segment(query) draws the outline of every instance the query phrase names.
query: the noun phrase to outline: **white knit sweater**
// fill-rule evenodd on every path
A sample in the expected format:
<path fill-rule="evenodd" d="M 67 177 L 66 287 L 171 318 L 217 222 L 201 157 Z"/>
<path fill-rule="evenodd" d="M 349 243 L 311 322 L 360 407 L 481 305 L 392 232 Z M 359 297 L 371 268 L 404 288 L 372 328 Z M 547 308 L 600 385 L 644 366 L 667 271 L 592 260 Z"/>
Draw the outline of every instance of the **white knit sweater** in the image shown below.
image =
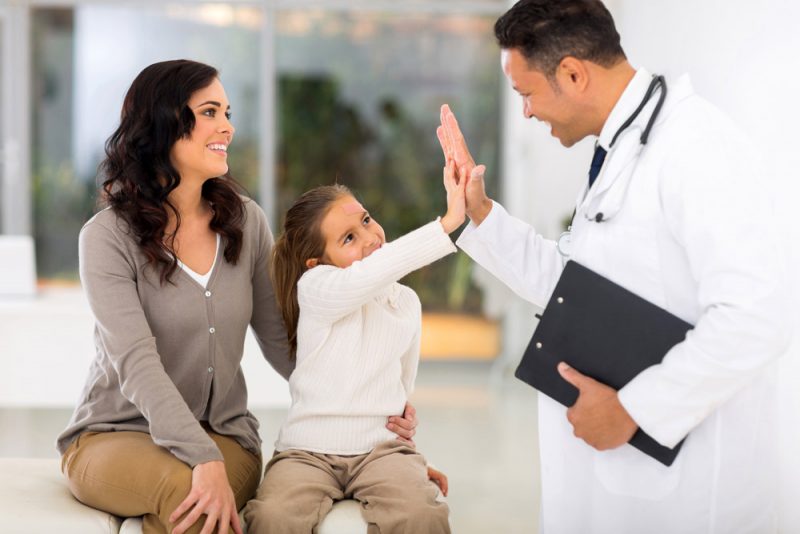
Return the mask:
<path fill-rule="evenodd" d="M 292 402 L 287 419 L 281 429 L 276 445 L 278 452 L 291 448 L 329 454 L 350 455 L 367 453 L 379 443 L 396 438 L 386 427 L 388 415 L 401 415 L 407 399 L 413 389 L 419 356 L 421 323 L 420 301 L 413 290 L 396 282 L 405 275 L 455 251 L 455 247 L 437 220 L 384 245 L 369 256 L 347 268 L 322 265 L 308 270 L 298 281 L 298 299 L 300 308 L 296 367 L 289 380 Z"/>

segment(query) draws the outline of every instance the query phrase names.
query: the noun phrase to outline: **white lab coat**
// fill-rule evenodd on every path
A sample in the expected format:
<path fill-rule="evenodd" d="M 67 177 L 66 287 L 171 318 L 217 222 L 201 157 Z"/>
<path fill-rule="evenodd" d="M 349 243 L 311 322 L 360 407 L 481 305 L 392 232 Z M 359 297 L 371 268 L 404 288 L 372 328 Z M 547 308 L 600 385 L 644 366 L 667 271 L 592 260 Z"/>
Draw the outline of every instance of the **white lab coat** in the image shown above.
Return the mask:
<path fill-rule="evenodd" d="M 669 84 L 667 98 L 641 156 L 639 137 L 658 98 L 654 97 L 630 127 L 618 138 L 593 187 L 580 193 L 572 231 L 571 258 L 696 326 L 684 341 L 669 351 L 662 363 L 645 370 L 619 392 L 621 402 L 641 428 L 663 445 L 673 446 L 689 434 L 674 464 L 667 468 L 628 445 L 600 453 L 573 435 L 564 407 L 542 394 L 538 395 L 542 490 L 542 525 L 544 534 L 768 533 L 776 530 L 773 484 L 775 480 L 774 361 L 787 347 L 789 335 L 784 291 L 786 274 L 775 244 L 771 210 L 750 157 L 749 144 L 722 113 L 694 93 L 687 75 Z M 479 227 L 470 223 L 456 244 L 522 297 L 541 306 L 546 305 L 565 263 L 554 242 L 540 237 L 530 225 L 513 218 L 497 203 Z M 609 117 L 597 142 L 607 149 L 615 132 L 641 101 L 652 76 L 639 69 Z M 605 212 L 606 223 L 588 221 L 599 211 Z"/>

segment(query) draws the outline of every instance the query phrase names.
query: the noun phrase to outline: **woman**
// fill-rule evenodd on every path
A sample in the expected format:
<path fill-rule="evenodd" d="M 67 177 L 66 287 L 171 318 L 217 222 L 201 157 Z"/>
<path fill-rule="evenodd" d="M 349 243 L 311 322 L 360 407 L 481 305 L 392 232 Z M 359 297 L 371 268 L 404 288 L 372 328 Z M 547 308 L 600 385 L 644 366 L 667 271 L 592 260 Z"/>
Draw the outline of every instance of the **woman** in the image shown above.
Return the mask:
<path fill-rule="evenodd" d="M 267 271 L 273 240 L 264 212 L 253 202 L 240 196 L 228 174 L 227 151 L 234 134 L 227 97 L 214 68 L 185 59 L 152 64 L 137 75 L 124 100 L 119 127 L 107 142 L 102 193 L 108 206 L 85 225 L 80 234 L 80 277 L 96 320 L 96 356 L 76 410 L 57 444 L 62 456 L 62 468 L 72 492 L 83 503 L 122 516 L 144 516 L 143 532 L 227 532 L 229 527 L 241 534 L 237 512 L 255 492 L 261 473 L 260 441 L 255 417 L 247 411 L 246 387 L 240 364 L 246 330 L 250 324 L 267 360 L 285 378 L 293 371 L 285 332 Z M 411 414 L 392 423 L 399 436 L 411 438 L 416 422 Z"/>

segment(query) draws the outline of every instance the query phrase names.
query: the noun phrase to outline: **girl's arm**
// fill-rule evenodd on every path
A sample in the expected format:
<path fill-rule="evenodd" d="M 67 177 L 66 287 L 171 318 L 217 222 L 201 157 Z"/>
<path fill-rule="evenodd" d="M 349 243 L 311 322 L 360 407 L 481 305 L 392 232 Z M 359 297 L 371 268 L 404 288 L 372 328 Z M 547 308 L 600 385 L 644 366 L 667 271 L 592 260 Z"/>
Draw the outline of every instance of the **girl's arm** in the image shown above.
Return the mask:
<path fill-rule="evenodd" d="M 465 179 L 457 182 L 453 163 L 449 162 L 442 173 L 447 195 L 448 210 L 445 216 L 384 245 L 367 257 L 345 268 L 323 265 L 312 268 L 303 275 L 298 283 L 298 302 L 303 313 L 333 322 L 356 310 L 378 295 L 390 284 L 410 273 L 457 250 L 448 235 L 462 224 L 465 218 Z"/>
<path fill-rule="evenodd" d="M 303 314 L 309 314 L 334 322 L 359 308 L 385 290 L 387 286 L 408 274 L 451 253 L 456 252 L 456 248 L 438 220 L 432 222 L 384 245 L 367 257 L 345 268 L 323 265 L 312 268 L 303 275 L 298 283 L 298 302 Z"/>

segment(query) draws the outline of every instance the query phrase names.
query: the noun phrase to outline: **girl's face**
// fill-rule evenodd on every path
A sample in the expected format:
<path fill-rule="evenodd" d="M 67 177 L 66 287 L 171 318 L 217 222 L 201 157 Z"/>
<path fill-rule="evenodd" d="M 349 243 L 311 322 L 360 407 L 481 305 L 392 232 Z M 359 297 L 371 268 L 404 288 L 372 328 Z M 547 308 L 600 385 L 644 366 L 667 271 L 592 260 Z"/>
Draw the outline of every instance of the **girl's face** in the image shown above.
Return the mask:
<path fill-rule="evenodd" d="M 385 242 L 385 235 L 382 228 L 368 213 L 354 197 L 347 195 L 335 200 L 322 220 L 320 229 L 325 243 L 325 251 L 321 262 L 343 268 L 349 267 L 352 263 L 368 256 L 381 247 Z M 309 266 L 317 265 L 314 260 Z"/>
<path fill-rule="evenodd" d="M 232 140 L 235 129 L 230 121 L 230 106 L 223 87 L 217 78 L 210 85 L 193 93 L 187 104 L 195 115 L 195 125 L 189 136 L 178 140 L 173 146 L 171 152 L 171 163 L 180 174 L 182 180 L 197 180 L 201 183 L 211 178 L 222 176 L 228 172 L 227 150 Z"/>

